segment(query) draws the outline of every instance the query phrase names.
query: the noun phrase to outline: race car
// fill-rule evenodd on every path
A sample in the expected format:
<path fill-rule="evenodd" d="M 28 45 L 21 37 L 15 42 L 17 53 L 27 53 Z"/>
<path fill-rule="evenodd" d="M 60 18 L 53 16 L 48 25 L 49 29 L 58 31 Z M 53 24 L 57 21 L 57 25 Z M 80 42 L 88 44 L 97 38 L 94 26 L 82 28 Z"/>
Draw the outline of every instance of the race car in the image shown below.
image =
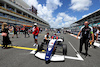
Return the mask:
<path fill-rule="evenodd" d="M 44 54 L 45 58 L 44 59 L 46 63 L 49 63 L 51 61 L 64 61 L 64 58 L 65 55 L 67 55 L 67 45 L 62 43 L 64 42 L 64 37 L 60 37 L 59 35 L 58 39 L 49 39 L 48 43 L 45 42 L 45 39 L 43 43 L 42 41 L 42 43 L 38 45 L 38 51 L 42 51 L 45 44 L 46 45 L 47 45 L 47 49 L 45 55 Z M 62 47 L 63 55 L 64 56 L 61 56 L 63 59 L 61 60 L 62 59 L 58 57 L 58 59 L 57 56 L 54 55 L 56 51 L 57 47 Z M 56 57 L 57 59 L 55 59 Z"/>

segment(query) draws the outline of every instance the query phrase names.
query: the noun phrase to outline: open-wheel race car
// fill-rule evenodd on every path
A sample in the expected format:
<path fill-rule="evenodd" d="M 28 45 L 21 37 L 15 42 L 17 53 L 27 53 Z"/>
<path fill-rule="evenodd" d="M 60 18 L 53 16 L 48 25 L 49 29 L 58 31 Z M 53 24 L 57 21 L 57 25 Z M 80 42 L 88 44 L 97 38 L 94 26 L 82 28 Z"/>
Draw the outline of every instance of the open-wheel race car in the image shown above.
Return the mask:
<path fill-rule="evenodd" d="M 49 63 L 51 61 L 64 61 L 65 60 L 64 56 L 67 55 L 67 45 L 62 43 L 64 42 L 64 37 L 58 37 L 58 39 L 50 39 L 46 41 L 45 39 L 43 43 L 42 41 L 42 43 L 38 45 L 38 50 L 36 51 L 41 52 L 44 48 L 43 49 L 44 45 L 47 45 L 47 48 L 44 54 L 42 52 L 40 56 L 39 55 L 35 55 L 39 58 L 42 59 L 44 59 L 46 63 Z M 63 52 L 61 53 L 64 55 L 55 55 L 55 54 L 57 47 L 61 47 Z M 42 58 L 42 56 L 43 56 L 43 57 Z"/>

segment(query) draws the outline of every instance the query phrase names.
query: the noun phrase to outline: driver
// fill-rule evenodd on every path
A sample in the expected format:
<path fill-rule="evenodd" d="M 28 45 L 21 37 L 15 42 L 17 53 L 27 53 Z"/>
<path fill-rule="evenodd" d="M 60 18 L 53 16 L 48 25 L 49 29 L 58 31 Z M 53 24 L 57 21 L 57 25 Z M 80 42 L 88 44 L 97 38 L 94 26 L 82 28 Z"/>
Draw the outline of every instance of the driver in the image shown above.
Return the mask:
<path fill-rule="evenodd" d="M 58 37 L 55 32 L 54 36 L 51 37 L 51 39 L 58 39 Z M 55 51 L 56 47 L 54 45 L 53 54 L 55 54 Z"/>
<path fill-rule="evenodd" d="M 58 39 L 58 37 L 55 32 L 54 36 L 50 37 L 53 39 Z"/>

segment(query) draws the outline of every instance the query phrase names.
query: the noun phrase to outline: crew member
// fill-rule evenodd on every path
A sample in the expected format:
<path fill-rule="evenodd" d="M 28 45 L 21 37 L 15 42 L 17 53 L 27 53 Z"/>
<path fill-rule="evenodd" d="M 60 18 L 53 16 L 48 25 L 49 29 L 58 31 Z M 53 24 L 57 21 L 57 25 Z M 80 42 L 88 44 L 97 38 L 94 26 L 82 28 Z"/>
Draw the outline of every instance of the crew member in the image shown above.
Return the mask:
<path fill-rule="evenodd" d="M 99 31 L 95 25 L 93 28 L 94 37 L 94 41 L 95 41 L 97 37 L 96 36 Z M 94 42 L 91 44 L 95 47 L 93 48 L 96 48 L 96 46 L 94 46 Z"/>
<path fill-rule="evenodd" d="M 85 54 L 87 57 L 88 53 L 88 46 L 90 38 L 91 34 L 92 36 L 92 40 L 90 42 L 93 42 L 94 40 L 94 36 L 92 27 L 88 26 L 89 24 L 87 20 L 85 23 L 84 21 L 84 25 L 86 25 L 82 27 L 77 36 L 77 40 L 78 38 L 78 37 L 81 33 L 82 35 L 80 41 L 80 43 L 79 52 L 82 53 L 82 48 L 84 42 L 85 44 L 85 49 L 86 53 Z"/>
<path fill-rule="evenodd" d="M 96 36 L 96 41 L 99 41 L 100 42 L 100 27 L 98 27 L 99 30 L 97 31 Z"/>
<path fill-rule="evenodd" d="M 48 44 L 50 39 L 50 36 L 48 32 L 45 36 L 44 41 L 44 43 L 45 41 L 47 45 Z"/>
<path fill-rule="evenodd" d="M 28 28 L 26 26 L 24 31 L 25 33 L 25 37 L 26 39 L 26 34 L 27 34 L 29 38 L 30 36 L 28 32 Z"/>
<path fill-rule="evenodd" d="M 12 37 L 13 39 L 15 34 L 18 39 L 17 27 L 15 26 L 13 26 L 13 31 L 14 33 Z"/>

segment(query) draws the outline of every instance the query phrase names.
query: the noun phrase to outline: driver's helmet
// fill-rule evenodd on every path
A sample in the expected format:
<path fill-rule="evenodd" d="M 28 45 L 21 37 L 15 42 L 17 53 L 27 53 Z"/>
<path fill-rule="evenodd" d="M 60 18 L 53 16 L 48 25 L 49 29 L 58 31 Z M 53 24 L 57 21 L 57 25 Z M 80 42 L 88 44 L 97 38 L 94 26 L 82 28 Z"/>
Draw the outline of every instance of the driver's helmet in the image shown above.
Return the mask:
<path fill-rule="evenodd" d="M 58 37 L 55 32 L 53 37 L 52 35 L 52 39 L 58 39 Z"/>

